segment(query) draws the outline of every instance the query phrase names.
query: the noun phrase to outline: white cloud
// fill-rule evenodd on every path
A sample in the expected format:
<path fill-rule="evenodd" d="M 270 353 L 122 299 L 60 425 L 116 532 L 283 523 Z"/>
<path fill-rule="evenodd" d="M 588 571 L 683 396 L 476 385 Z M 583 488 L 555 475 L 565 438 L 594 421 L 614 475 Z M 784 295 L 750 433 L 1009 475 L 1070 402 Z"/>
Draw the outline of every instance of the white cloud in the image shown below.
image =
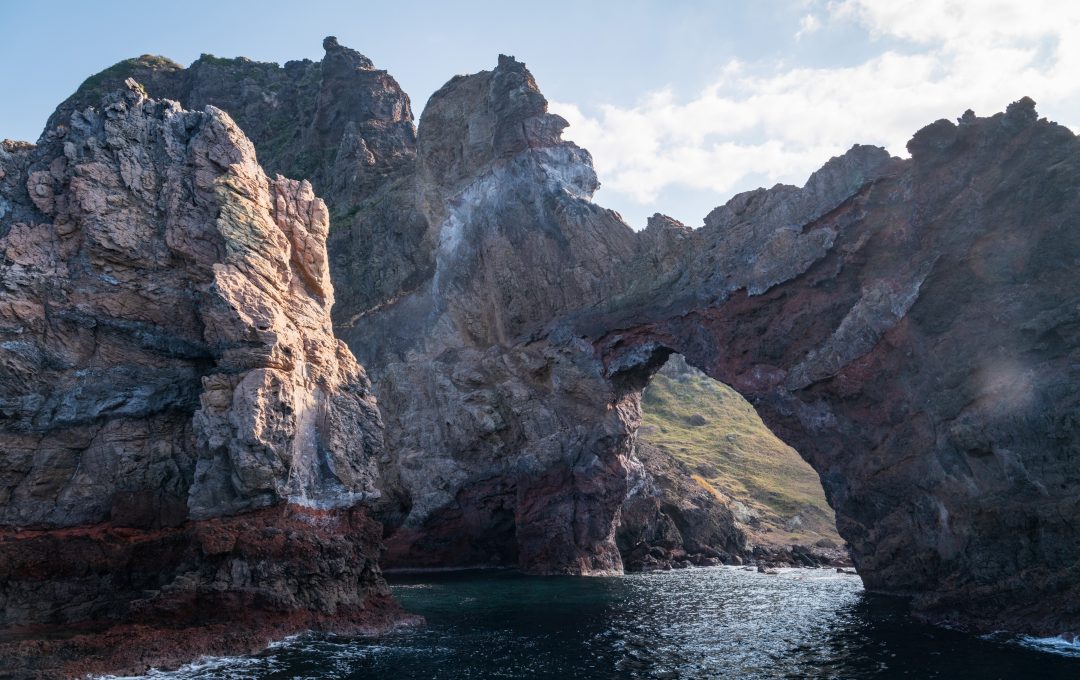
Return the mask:
<path fill-rule="evenodd" d="M 925 2 L 918 0 L 834 0 L 818 8 L 828 24 L 845 22 L 893 43 L 902 40 L 902 49 L 884 49 L 866 61 L 842 68 L 777 67 L 763 76 L 733 59 L 719 78 L 694 98 L 679 101 L 668 89 L 653 92 L 634 107 L 603 106 L 590 114 L 571 104 L 552 102 L 552 109 L 570 121 L 567 136 L 592 152 L 604 187 L 643 205 L 652 203 L 663 189 L 680 187 L 715 192 L 719 203 L 734 190 L 746 188 L 751 175 L 774 181 L 801 181 L 824 161 L 857 143 L 880 144 L 896 155 L 906 155 L 905 143 L 916 130 L 938 118 L 959 116 L 967 107 L 988 116 L 1024 94 L 1036 99 L 1041 113 L 1070 126 L 1080 125 L 1080 77 L 1080 2 L 980 0 Z M 808 13 L 799 28 L 802 35 L 818 20 Z"/>
<path fill-rule="evenodd" d="M 798 40 L 804 36 L 815 32 L 821 28 L 821 22 L 814 14 L 805 14 L 800 20 L 799 29 L 795 34 L 795 39 Z"/>

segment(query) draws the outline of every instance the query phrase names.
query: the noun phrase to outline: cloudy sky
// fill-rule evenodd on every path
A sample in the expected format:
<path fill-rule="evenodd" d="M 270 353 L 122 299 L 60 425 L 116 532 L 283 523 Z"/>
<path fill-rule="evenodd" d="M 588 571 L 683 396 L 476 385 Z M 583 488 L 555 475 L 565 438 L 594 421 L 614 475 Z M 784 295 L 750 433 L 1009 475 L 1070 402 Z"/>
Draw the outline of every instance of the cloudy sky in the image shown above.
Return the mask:
<path fill-rule="evenodd" d="M 647 216 L 659 210 L 693 225 L 735 192 L 780 181 L 799 184 L 824 161 L 855 143 L 880 144 L 900 156 L 913 131 L 936 119 L 959 117 L 967 107 L 987 116 L 1026 94 L 1036 100 L 1041 114 L 1080 131 L 1080 2 L 1045 0 L 784 0 L 737 3 L 624 0 L 614 2 L 547 0 L 543 2 L 331 2 L 187 0 L 175 3 L 58 1 L 50 3 L 0 2 L 0 23 L 6 30 L 0 45 L 0 137 L 35 139 L 50 111 L 87 76 L 129 56 L 155 52 L 188 64 L 203 52 L 271 61 L 321 57 L 321 37 L 331 33 L 393 73 L 412 97 L 417 115 L 429 95 L 451 76 L 493 67 L 498 53 L 514 54 L 530 67 L 555 110 L 572 123 L 566 135 L 591 151 L 603 186 L 595 200 L 620 211 L 632 226 L 642 227 Z"/>

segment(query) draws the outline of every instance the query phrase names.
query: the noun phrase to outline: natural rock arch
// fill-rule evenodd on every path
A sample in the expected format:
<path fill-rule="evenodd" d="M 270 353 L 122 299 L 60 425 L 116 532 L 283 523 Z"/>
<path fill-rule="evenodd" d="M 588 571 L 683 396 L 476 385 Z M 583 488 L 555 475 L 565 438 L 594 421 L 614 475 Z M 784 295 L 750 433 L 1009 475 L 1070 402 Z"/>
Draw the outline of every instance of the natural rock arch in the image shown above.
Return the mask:
<path fill-rule="evenodd" d="M 431 286 L 421 286 L 340 329 L 373 374 L 397 458 L 390 467 L 414 504 L 391 547 L 438 551 L 424 521 L 450 507 L 463 521 L 441 525 L 442 536 L 483 526 L 484 505 L 472 493 L 514 512 L 519 565 L 535 572 L 593 573 L 619 568 L 611 536 L 633 454 L 640 390 L 668 353 L 675 352 L 750 399 L 770 426 L 816 467 L 865 582 L 872 590 L 909 595 L 927 616 L 984 629 L 1006 627 L 1057 632 L 1075 627 L 1077 538 L 1068 518 L 1076 507 L 1076 295 L 1072 275 L 1079 251 L 1076 136 L 1063 127 L 1037 119 L 1031 100 L 1020 100 L 1002 115 L 931 124 L 911 139 L 909 160 L 893 159 L 881 149 L 858 146 L 817 171 L 802 188 L 783 186 L 741 194 L 711 213 L 697 231 L 657 215 L 643 232 L 631 233 L 614 214 L 587 202 L 595 183 L 586 155 L 558 137 L 564 122 L 549 114 L 527 71 L 509 58 L 494 71 L 452 80 L 428 104 L 419 128 L 416 188 L 436 254 Z"/>
<path fill-rule="evenodd" d="M 914 135 L 908 161 L 862 145 L 829 162 L 801 188 L 783 186 L 741 194 L 711 213 L 696 231 L 657 215 L 641 233 L 589 200 L 598 183 L 587 152 L 560 139 L 565 121 L 547 113 L 545 100 L 523 64 L 504 56 L 493 71 L 454 78 L 432 96 L 415 131 L 408 98 L 387 73 L 329 38 L 324 61 L 275 65 L 205 56 L 188 69 L 150 58 L 125 63 L 87 81 L 49 124 L 56 127 L 132 74 L 155 95 L 176 98 L 191 109 L 212 104 L 230 113 L 269 169 L 311 179 L 330 207 L 329 264 L 336 294 L 335 329 L 369 371 L 386 425 L 387 452 L 380 457 L 380 515 L 392 528 L 389 558 L 434 563 L 491 549 L 470 539 L 496 526 L 514 545 L 496 557 L 538 572 L 597 573 L 620 568 L 612 534 L 633 462 L 640 389 L 666 352 L 674 351 L 750 398 L 767 422 L 817 469 L 865 581 L 874 590 L 910 595 L 929 617 L 975 626 L 1056 633 L 1078 627 L 1077 467 L 1080 304 L 1074 278 L 1080 255 L 1078 142 L 1069 130 L 1040 119 L 1026 98 L 996 116 L 936 122 Z"/>
<path fill-rule="evenodd" d="M 1003 623 L 1059 632 L 1075 625 L 1075 536 L 1067 518 L 1077 502 L 1074 456 L 1077 450 L 1076 288 L 1068 276 L 1080 250 L 1076 219 L 1076 138 L 1062 128 L 1036 119 L 1032 102 L 1025 100 L 986 120 L 966 114 L 957 126 L 942 120 L 919 132 L 910 143 L 911 161 L 885 161 L 849 196 L 798 216 L 788 213 L 768 231 L 787 241 L 784 231 L 828 233 L 828 248 L 797 274 L 763 287 L 753 283 L 716 302 L 640 314 L 640 308 L 616 316 L 615 329 L 594 333 L 594 343 L 610 375 L 650 369 L 657 355 L 676 350 L 717 379 L 732 385 L 752 401 L 768 424 L 816 468 L 863 579 L 870 589 L 915 596 L 916 606 L 938 618 L 990 629 Z M 835 186 L 835 159 L 798 193 L 782 188 L 740 196 L 710 215 L 697 239 L 718 233 L 720 252 L 730 252 L 732 240 L 770 220 L 773 199 L 799 203 L 814 187 Z M 764 252 L 746 260 L 758 266 L 778 259 Z M 582 327 L 603 327 L 592 319 Z"/>

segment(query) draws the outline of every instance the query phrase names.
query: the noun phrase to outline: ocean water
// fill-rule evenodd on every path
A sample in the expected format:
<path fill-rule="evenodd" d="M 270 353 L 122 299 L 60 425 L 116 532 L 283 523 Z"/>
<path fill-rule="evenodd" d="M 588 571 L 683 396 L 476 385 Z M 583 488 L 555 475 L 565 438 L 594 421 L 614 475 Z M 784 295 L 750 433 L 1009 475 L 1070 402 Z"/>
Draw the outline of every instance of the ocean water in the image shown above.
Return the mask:
<path fill-rule="evenodd" d="M 372 639 L 311 635 L 294 637 L 254 657 L 203 660 L 178 671 L 154 673 L 147 677 L 178 680 L 391 679 L 481 680 L 487 678 L 525 679 L 695 678 L 1080 678 L 1080 648 L 1058 641 L 978 637 L 912 622 L 899 601 L 865 593 L 858 578 L 825 570 L 788 569 L 769 576 L 727 566 L 606 578 L 530 577 L 507 571 L 464 572 L 397 577 L 392 589 L 408 610 L 427 616 L 428 626 Z"/>

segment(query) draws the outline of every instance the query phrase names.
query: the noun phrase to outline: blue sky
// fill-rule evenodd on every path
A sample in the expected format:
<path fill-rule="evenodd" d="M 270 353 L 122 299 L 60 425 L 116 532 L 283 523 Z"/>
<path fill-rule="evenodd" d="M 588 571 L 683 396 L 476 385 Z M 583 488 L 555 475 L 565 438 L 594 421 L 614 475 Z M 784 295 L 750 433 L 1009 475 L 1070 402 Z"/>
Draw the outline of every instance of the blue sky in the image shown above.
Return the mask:
<path fill-rule="evenodd" d="M 1080 32 L 1080 3 L 992 0 L 921 2 L 910 0 L 786 0 L 763 2 L 513 2 L 238 2 L 191 0 L 173 3 L 99 1 L 93 2 L 0 2 L 0 23 L 6 30 L 0 45 L 0 137 L 35 139 L 50 111 L 88 76 L 124 58 L 154 52 L 188 65 L 203 52 L 271 61 L 321 57 L 321 38 L 332 34 L 391 72 L 409 93 L 418 116 L 429 94 L 453 75 L 491 68 L 500 52 L 514 55 L 528 64 L 555 110 L 572 121 L 567 136 L 592 150 L 603 187 L 595 200 L 619 211 L 637 228 L 651 212 L 662 211 L 693 225 L 734 192 L 781 181 L 801 184 L 812 170 L 856 142 L 882 144 L 898 155 L 913 131 L 939 117 L 957 117 L 968 107 L 987 115 L 1025 94 L 1037 99 L 1041 113 L 1077 129 L 1080 116 L 1080 48 L 1072 46 Z"/>

